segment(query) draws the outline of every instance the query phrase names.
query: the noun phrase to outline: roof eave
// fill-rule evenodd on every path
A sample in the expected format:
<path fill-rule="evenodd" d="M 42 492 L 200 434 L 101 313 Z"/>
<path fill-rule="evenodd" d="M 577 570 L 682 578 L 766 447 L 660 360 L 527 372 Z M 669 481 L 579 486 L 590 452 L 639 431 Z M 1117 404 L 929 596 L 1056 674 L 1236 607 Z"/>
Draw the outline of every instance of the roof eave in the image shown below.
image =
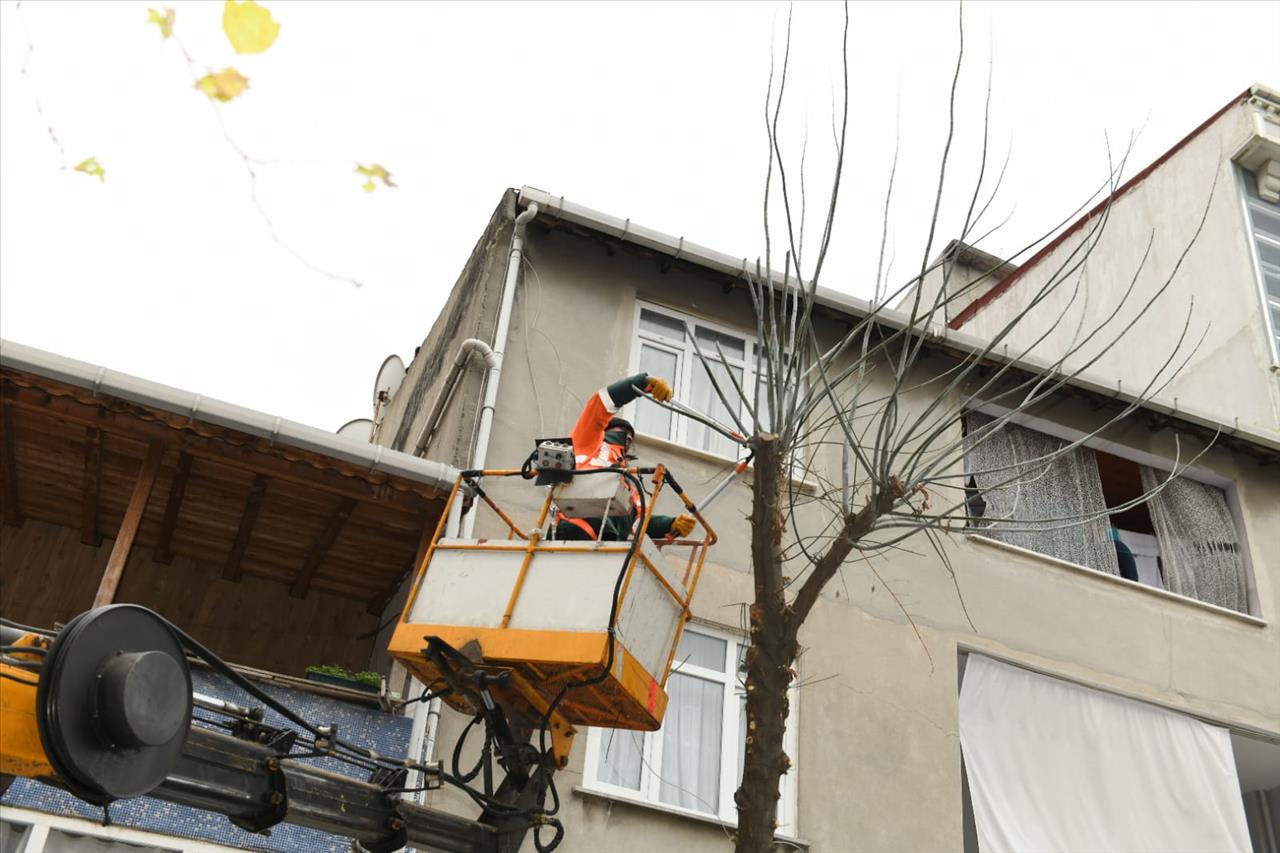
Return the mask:
<path fill-rule="evenodd" d="M 106 368 L 8 340 L 0 340 L 0 366 L 41 376 L 159 410 L 232 429 L 280 444 L 323 455 L 377 472 L 420 483 L 447 494 L 457 479 L 458 470 L 438 462 L 419 458 L 378 445 L 366 444 L 313 427 Z"/>
<path fill-rule="evenodd" d="M 737 258 L 700 245 L 575 203 L 533 187 L 525 186 L 519 190 L 520 206 L 538 203 L 540 218 L 566 221 L 617 240 L 668 255 L 737 280 L 755 269 L 745 257 Z M 858 320 L 874 314 L 876 322 L 894 330 L 911 330 L 912 334 L 924 334 L 938 346 L 1038 373 L 1055 370 L 1051 360 L 1030 355 L 1012 357 L 1005 351 L 988 350 L 989 344 L 982 339 L 939 323 L 922 330 L 908 314 L 818 286 L 814 298 L 817 305 Z M 1274 453 L 1280 453 L 1280 434 L 1264 433 L 1238 423 L 1224 423 L 1207 412 L 1179 405 L 1171 406 L 1124 391 L 1121 384 L 1087 372 L 1071 377 L 1069 385 L 1126 405 L 1139 403 L 1142 409 L 1242 440 Z M 784 275 L 773 269 L 770 275 L 776 286 L 782 287 Z"/>

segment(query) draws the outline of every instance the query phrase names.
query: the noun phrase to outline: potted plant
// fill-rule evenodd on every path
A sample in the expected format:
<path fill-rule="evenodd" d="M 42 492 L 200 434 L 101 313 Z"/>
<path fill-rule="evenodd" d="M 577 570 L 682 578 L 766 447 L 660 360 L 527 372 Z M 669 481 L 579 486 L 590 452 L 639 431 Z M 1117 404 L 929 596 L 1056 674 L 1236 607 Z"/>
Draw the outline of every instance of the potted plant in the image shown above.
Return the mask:
<path fill-rule="evenodd" d="M 308 680 L 370 693 L 379 693 L 381 689 L 382 678 L 379 673 L 368 671 L 354 673 L 344 667 L 335 665 L 314 665 L 306 667 L 305 673 Z"/>

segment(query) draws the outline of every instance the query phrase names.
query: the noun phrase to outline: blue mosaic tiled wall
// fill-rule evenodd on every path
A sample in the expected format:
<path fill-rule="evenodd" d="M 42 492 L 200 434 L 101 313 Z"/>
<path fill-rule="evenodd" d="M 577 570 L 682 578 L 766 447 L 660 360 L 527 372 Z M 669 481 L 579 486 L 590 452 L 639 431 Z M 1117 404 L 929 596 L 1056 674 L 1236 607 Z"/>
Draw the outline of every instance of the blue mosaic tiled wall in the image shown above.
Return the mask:
<path fill-rule="evenodd" d="M 143 797 L 110 805 L 110 822 L 120 826 L 209 841 L 243 849 L 315 853 L 348 853 L 350 840 L 283 823 L 272 828 L 269 835 L 253 834 L 235 827 L 222 815 Z M 312 724 L 335 724 L 342 739 L 388 755 L 406 755 L 412 721 L 406 717 L 382 712 L 373 706 L 348 702 L 297 690 L 259 684 L 263 690 Z M 63 791 L 31 780 L 17 779 L 0 800 L 0 804 L 34 809 L 53 814 L 102 820 L 103 810 L 89 805 Z M 192 671 L 194 691 L 251 708 L 261 704 L 219 676 L 201 671 Z M 315 766 L 365 780 L 367 772 L 334 759 L 325 758 L 309 761 Z M 278 727 L 292 726 L 268 709 L 265 722 Z M 196 717 L 216 718 L 212 713 L 196 708 Z"/>

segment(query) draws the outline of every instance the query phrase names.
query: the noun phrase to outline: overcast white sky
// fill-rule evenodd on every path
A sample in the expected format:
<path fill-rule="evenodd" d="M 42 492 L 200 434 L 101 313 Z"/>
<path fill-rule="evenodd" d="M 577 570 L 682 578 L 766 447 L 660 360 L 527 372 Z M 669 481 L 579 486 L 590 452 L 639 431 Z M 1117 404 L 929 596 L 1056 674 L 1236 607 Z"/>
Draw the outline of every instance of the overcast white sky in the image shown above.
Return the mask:
<path fill-rule="evenodd" d="M 291 3 L 262 0 L 282 26 L 278 42 L 263 55 L 235 56 L 221 30 L 222 3 L 152 3 L 177 9 L 177 32 L 200 67 L 234 65 L 252 81 L 248 94 L 219 108 L 231 139 L 259 163 L 258 195 L 284 242 L 315 267 L 364 282 L 361 288 L 317 273 L 276 243 L 251 199 L 245 163 L 228 142 L 176 44 L 145 24 L 147 3 L 4 2 L 0 7 L 0 335 L 15 340 L 329 429 L 370 414 L 374 372 L 387 354 L 413 355 L 506 187 L 526 184 L 731 254 L 754 257 L 763 250 L 760 205 L 766 148 L 761 123 L 771 44 L 788 7 L 770 4 L 545 4 Z M 1140 130 L 1128 172 L 1144 166 L 1254 81 L 1280 87 L 1280 3 L 968 3 L 958 134 L 940 242 L 952 236 L 974 182 L 988 63 L 992 63 L 991 169 L 1012 157 L 991 218 L 1011 221 L 982 247 L 1004 255 L 1049 229 L 1106 178 L 1106 133 L 1117 152 Z M 898 126 L 900 187 L 889 227 L 897 281 L 919 264 L 947 121 L 946 102 L 957 46 L 957 7 L 951 3 L 851 4 L 850 141 L 833 257 L 822 283 L 864 297 L 871 295 L 886 179 Z M 808 136 L 810 208 L 828 187 L 833 87 L 840 78 L 840 6 L 797 4 L 790 96 L 782 114 L 791 152 Z M 400 187 L 361 193 L 354 162 L 381 162 Z M 92 154 L 107 168 L 104 184 L 69 168 Z"/>

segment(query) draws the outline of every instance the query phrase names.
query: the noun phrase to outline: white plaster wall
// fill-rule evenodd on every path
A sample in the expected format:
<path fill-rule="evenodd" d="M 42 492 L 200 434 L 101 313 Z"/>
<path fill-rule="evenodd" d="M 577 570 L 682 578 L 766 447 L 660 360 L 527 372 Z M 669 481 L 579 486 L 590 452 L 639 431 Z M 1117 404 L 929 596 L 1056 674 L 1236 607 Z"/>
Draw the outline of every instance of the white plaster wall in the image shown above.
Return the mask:
<path fill-rule="evenodd" d="M 1075 263 L 1070 257 L 1086 239 L 1098 239 L 1085 265 L 1034 309 L 1029 321 L 1008 338 L 1011 352 L 1018 352 L 1048 330 L 1050 336 L 1034 351 L 1049 358 L 1067 349 L 1085 317 L 1084 332 L 1117 307 L 1131 279 L 1138 284 L 1110 330 L 1120 331 L 1167 281 L 1168 289 L 1112 350 L 1100 356 L 1092 370 L 1123 381 L 1125 390 L 1137 392 L 1161 372 L 1186 324 L 1188 337 L 1175 361 L 1191 356 L 1185 368 L 1156 397 L 1171 405 L 1175 399 L 1258 430 L 1280 435 L 1280 375 L 1273 368 L 1239 181 L 1230 157 L 1250 136 L 1249 111 L 1255 108 L 1243 103 L 1232 108 L 1112 205 L 1101 233 L 1090 236 L 1100 216 L 1066 240 L 963 326 L 962 331 L 990 338 L 1033 301 L 1051 276 Z M 1115 336 L 1105 332 L 1067 364 L 1078 365 L 1099 352 L 1098 344 Z M 1140 262 L 1149 240 L 1152 248 L 1144 266 Z M 1197 240 L 1194 236 L 1203 216 L 1205 225 Z M 1073 304 L 1071 297 L 1078 282 L 1081 289 Z M 1132 175 L 1141 163 L 1125 171 Z"/>
<path fill-rule="evenodd" d="M 1263 625 L 1149 593 L 1126 584 L 956 537 L 944 539 L 955 571 L 954 581 L 923 539 L 889 559 L 849 564 L 815 609 L 801 636 L 807 648 L 799 667 L 804 686 L 798 705 L 798 834 L 819 850 L 953 850 L 962 848 L 960 764 L 957 736 L 957 654 L 975 648 L 1061 676 L 1280 736 L 1280 587 L 1280 477 L 1250 461 L 1216 448 L 1201 461 L 1206 470 L 1237 485 Z M 754 327 L 748 298 L 739 291 L 724 293 L 719 278 L 677 267 L 662 273 L 659 259 L 624 250 L 610 255 L 601 243 L 534 224 L 527 243 L 530 263 L 518 293 L 489 459 L 494 466 L 518 467 L 537 437 L 567 434 L 588 394 L 628 372 L 636 298 L 654 301 L 748 331 Z M 568 789 L 581 783 L 582 749 L 576 750 L 570 769 L 558 775 L 567 829 L 565 852 L 729 849 L 723 828 L 631 805 L 573 795 Z M 748 545 L 749 486 L 739 484 L 708 513 L 721 538 L 694 601 L 697 616 L 734 630 L 751 592 Z M 730 464 L 663 443 L 640 441 L 642 462 L 667 462 L 694 496 L 702 495 Z M 1174 436 L 1135 424 L 1109 437 L 1136 450 L 1172 457 Z M 508 480 L 489 489 L 505 505 L 534 510 L 535 492 Z M 1065 404 L 1042 415 L 1084 429 L 1098 416 L 1083 406 Z M 439 733 L 444 757 L 460 730 L 460 721 L 448 713 Z M 467 815 L 475 809 L 464 799 L 442 791 L 431 796 Z M 500 527 L 481 520 L 477 535 L 499 535 Z M 824 320 L 826 334 L 838 334 L 840 323 Z M 1218 370 L 1214 359 L 1191 369 Z M 831 457 L 826 475 L 838 481 Z M 809 512 L 805 524 L 821 520 Z"/>

